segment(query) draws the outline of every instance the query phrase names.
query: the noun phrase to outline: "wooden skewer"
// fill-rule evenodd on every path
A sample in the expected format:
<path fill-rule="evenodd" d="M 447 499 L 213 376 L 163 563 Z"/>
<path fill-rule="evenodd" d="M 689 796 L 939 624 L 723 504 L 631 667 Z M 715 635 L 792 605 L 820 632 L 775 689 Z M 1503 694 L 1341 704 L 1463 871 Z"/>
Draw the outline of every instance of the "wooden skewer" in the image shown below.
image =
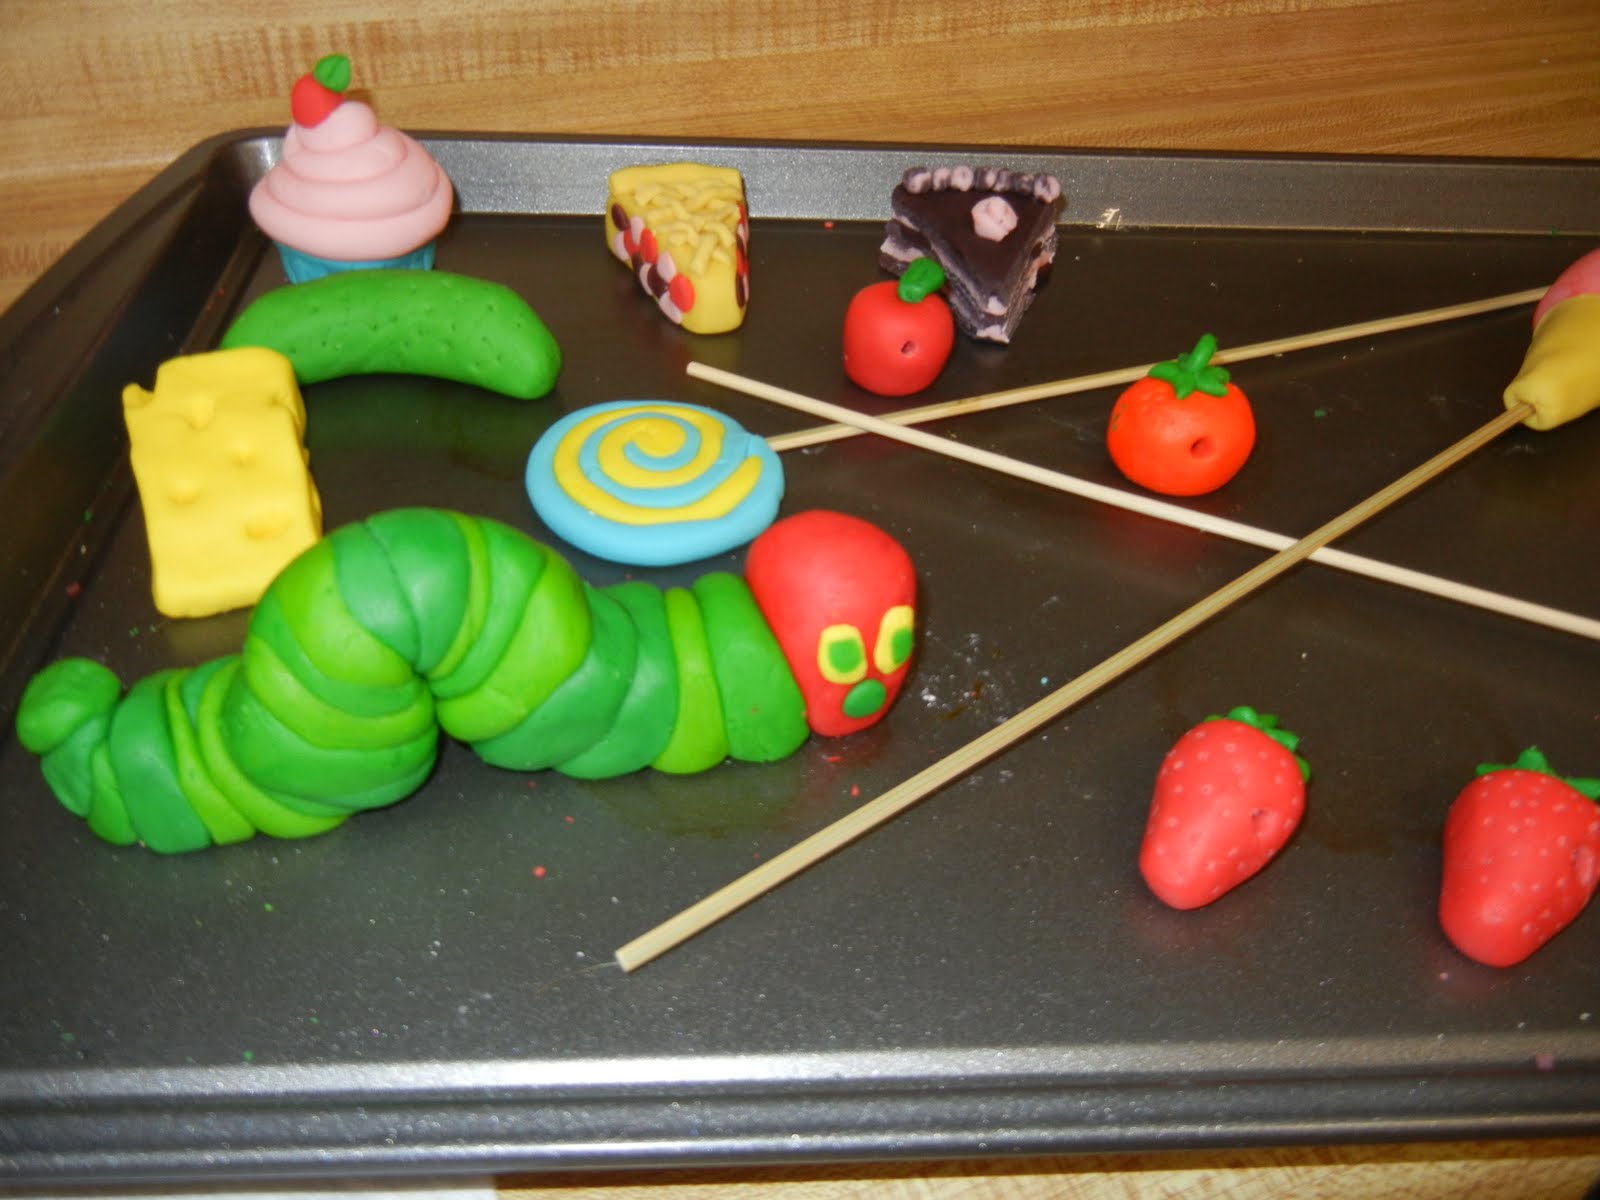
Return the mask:
<path fill-rule="evenodd" d="M 1217 351 L 1213 361 L 1223 365 L 1469 317 L 1538 301 L 1547 289 L 1536 288 L 1479 300 L 1331 328 Z M 1126 385 L 1146 376 L 1152 363 L 906 409 L 884 415 L 881 419 L 896 425 L 912 425 L 1107 387 Z M 782 451 L 855 436 L 864 430 L 848 423 L 836 422 L 767 439 L 774 450 Z"/>
<path fill-rule="evenodd" d="M 1016 460 L 1004 455 L 949 440 L 919 429 L 907 427 L 716 368 L 693 362 L 687 368 L 689 375 L 833 421 L 842 422 L 949 457 L 1108 505 L 1274 551 L 1288 548 L 1294 540 L 1281 534 Z M 1572 613 L 1336 549 L 1323 547 L 1311 555 L 1313 562 L 1600 642 L 1600 620 Z"/>
<path fill-rule="evenodd" d="M 1025 737 L 1202 624 L 1309 557 L 1318 550 L 1475 452 L 1533 413 L 1529 405 L 1506 410 L 1420 466 L 1277 553 L 1008 720 L 618 949 L 614 958 L 626 973 L 639 968 L 885 822 Z"/>

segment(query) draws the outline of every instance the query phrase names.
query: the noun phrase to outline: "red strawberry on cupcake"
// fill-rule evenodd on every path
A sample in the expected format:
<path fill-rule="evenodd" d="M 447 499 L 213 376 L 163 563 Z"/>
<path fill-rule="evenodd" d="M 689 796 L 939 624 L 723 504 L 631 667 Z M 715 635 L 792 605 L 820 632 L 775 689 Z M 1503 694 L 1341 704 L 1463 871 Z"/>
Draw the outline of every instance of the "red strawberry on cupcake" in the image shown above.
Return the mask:
<path fill-rule="evenodd" d="M 339 106 L 351 81 L 351 69 L 348 57 L 341 54 L 331 54 L 320 59 L 310 72 L 300 77 L 293 86 L 291 93 L 291 115 L 297 124 L 309 128 L 319 124 Z"/>

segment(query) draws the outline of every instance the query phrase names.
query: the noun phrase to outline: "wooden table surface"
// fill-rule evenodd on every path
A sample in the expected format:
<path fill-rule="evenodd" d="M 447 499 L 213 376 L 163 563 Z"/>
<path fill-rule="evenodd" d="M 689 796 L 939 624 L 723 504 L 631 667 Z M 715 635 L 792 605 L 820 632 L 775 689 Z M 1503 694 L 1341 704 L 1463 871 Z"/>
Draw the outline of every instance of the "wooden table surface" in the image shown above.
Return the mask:
<path fill-rule="evenodd" d="M 257 0 L 253 5 L 198 5 L 185 0 L 0 0 L 0 307 L 6 306 L 80 236 L 189 145 L 222 131 L 285 124 L 288 83 L 324 52 L 343 50 L 383 119 L 402 128 L 552 133 L 1476 156 L 1600 157 L 1600 5 L 1593 0 L 1079 0 L 930 0 L 918 5 L 822 0 L 790 5 L 712 0 L 693 6 L 594 0 L 547 3 Z M 533 1177 L 501 1180 L 504 1195 L 617 1200 L 657 1192 L 746 1200 L 832 1200 L 845 1197 L 1351 1197 L 1580 1197 L 1600 1176 L 1600 1137 L 1465 1144 L 1318 1147 L 969 1162 Z"/>

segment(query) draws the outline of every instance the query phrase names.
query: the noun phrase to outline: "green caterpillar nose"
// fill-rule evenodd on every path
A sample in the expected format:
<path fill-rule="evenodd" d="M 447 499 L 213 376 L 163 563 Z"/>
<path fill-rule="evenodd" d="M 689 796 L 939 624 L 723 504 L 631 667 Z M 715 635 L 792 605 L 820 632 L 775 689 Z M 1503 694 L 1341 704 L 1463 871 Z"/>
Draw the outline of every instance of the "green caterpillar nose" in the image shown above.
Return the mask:
<path fill-rule="evenodd" d="M 871 717 L 885 705 L 887 693 L 883 683 L 874 679 L 865 679 L 853 686 L 846 695 L 841 707 L 846 716 L 856 719 Z"/>

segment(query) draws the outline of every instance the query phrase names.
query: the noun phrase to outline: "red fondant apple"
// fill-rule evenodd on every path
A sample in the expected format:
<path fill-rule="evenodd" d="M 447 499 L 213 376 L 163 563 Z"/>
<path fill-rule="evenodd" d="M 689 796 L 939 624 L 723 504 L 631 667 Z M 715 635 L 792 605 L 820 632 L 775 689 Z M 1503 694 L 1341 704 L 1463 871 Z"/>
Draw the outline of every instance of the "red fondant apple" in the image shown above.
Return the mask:
<path fill-rule="evenodd" d="M 320 123 L 343 101 L 343 93 L 349 86 L 351 75 L 349 60 L 344 54 L 326 55 L 317 62 L 312 71 L 300 77 L 293 87 L 291 94 L 291 112 L 294 122 L 304 127 L 312 127 Z"/>
<path fill-rule="evenodd" d="M 927 388 L 943 369 L 954 344 L 954 323 L 947 303 L 937 292 L 944 282 L 944 272 L 933 258 L 920 258 L 911 263 L 898 281 L 890 280 L 865 287 L 852 300 L 844 317 L 843 362 L 847 376 L 864 389 L 885 396 L 904 396 Z"/>

